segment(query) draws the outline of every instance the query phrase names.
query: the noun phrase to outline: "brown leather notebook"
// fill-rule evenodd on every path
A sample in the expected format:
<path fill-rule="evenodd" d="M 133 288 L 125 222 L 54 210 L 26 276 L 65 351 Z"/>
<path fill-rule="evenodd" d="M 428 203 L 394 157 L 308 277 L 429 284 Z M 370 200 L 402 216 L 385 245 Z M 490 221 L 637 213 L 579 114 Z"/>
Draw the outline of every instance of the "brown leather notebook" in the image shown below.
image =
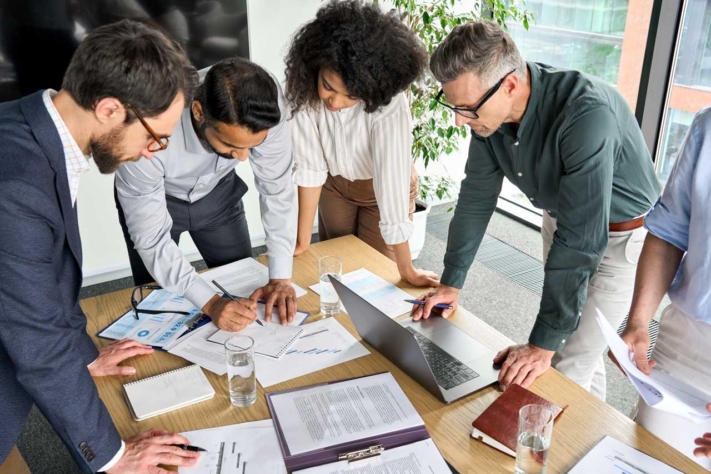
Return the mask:
<path fill-rule="evenodd" d="M 510 455 L 515 457 L 519 410 L 524 406 L 531 404 L 547 406 L 553 412 L 554 420 L 568 407 L 562 408 L 518 385 L 512 385 L 493 402 L 472 424 L 474 428 L 471 436 Z"/>

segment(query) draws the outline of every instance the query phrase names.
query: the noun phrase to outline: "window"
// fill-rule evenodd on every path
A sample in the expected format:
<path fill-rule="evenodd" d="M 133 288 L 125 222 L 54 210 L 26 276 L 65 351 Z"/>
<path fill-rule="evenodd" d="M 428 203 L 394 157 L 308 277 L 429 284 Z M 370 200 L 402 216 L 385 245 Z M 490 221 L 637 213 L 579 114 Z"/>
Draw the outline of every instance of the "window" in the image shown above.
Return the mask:
<path fill-rule="evenodd" d="M 657 152 L 656 167 L 659 180 L 664 184 L 667 180 L 683 140 L 696 112 L 711 105 L 711 4 L 706 0 L 687 0 L 682 19 L 682 27 L 681 40 L 677 46 L 675 67 L 672 73 L 672 83 L 667 96 L 666 112 L 663 118 L 659 148 Z"/>
<path fill-rule="evenodd" d="M 508 24 L 509 32 L 525 60 L 579 71 L 600 78 L 616 87 L 634 111 L 636 103 L 652 7 L 652 0 L 526 0 L 525 7 L 534 13 L 535 23 L 527 30 L 520 24 L 512 23 Z M 500 197 L 541 215 L 541 210 L 535 209 L 527 198 L 516 186 L 505 180 Z"/>

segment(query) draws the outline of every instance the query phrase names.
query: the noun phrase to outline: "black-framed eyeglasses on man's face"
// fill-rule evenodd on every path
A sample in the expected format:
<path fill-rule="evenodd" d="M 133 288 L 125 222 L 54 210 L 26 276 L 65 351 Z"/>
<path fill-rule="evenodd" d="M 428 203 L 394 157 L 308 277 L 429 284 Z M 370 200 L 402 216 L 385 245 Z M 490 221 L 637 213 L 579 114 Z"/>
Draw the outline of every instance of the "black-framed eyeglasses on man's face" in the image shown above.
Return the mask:
<path fill-rule="evenodd" d="M 142 285 L 134 288 L 131 298 L 131 305 L 136 319 L 139 319 L 139 313 L 148 314 L 165 314 L 169 313 L 174 314 L 188 315 L 192 313 L 189 312 L 181 311 L 150 310 L 152 309 L 139 309 L 138 307 L 144 298 L 144 290 L 159 290 L 163 287 L 156 285 Z"/>
<path fill-rule="evenodd" d="M 478 111 L 498 90 L 507 76 L 513 73 L 517 69 L 514 69 L 502 77 L 482 98 L 476 106 L 470 109 L 468 108 L 460 108 L 452 105 L 442 100 L 443 92 L 441 88 L 435 99 L 438 103 L 459 114 L 464 117 L 472 119 L 479 119 Z"/>
<path fill-rule="evenodd" d="M 153 152 L 151 153 L 166 150 L 169 144 L 169 139 L 166 137 L 159 137 L 155 132 L 148 124 L 139 112 L 133 107 L 129 104 L 124 104 L 125 107 L 133 112 L 140 122 L 151 136 L 152 140 L 147 147 L 148 151 Z"/>

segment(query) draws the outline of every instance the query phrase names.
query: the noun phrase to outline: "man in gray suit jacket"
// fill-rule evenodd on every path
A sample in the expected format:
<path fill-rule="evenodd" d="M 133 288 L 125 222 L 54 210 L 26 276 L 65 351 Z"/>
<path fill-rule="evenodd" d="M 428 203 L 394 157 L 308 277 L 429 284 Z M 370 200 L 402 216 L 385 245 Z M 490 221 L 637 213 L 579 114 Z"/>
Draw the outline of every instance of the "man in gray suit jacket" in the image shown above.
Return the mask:
<path fill-rule="evenodd" d="M 133 341 L 119 341 L 98 352 L 86 332 L 86 320 L 78 301 L 82 278 L 82 251 L 75 206 L 80 174 L 88 169 L 92 157 L 101 173 L 111 173 L 127 162 L 150 157 L 159 149 L 164 149 L 186 102 L 190 101 L 198 76 L 179 46 L 159 32 L 143 24 L 127 20 L 93 30 L 79 46 L 68 69 L 60 92 L 45 90 L 0 106 L 0 328 L 0 472 L 10 472 L 18 457 L 14 445 L 32 405 L 36 404 L 56 431 L 83 472 L 159 473 L 158 464 L 194 466 L 197 456 L 170 445 L 189 442 L 184 437 L 155 429 L 122 441 L 97 391 L 92 377 L 136 373 L 131 367 L 118 366 L 119 362 L 153 350 Z"/>

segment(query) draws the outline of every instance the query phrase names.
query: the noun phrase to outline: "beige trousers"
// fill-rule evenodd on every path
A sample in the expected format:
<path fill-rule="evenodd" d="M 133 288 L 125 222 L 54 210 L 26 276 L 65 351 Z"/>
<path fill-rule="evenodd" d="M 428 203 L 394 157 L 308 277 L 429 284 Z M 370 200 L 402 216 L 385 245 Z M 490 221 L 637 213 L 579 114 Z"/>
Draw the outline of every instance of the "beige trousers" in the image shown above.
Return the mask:
<path fill-rule="evenodd" d="M 323 186 L 320 197 L 318 210 L 319 222 L 319 239 L 322 241 L 348 235 L 354 235 L 390 259 L 394 261 L 394 252 L 392 246 L 386 244 L 382 236 L 379 225 L 380 221 L 380 213 L 374 191 L 372 179 L 350 181 L 340 176 L 333 176 L 329 175 L 326 182 Z M 413 165 L 410 186 L 410 200 L 409 217 L 412 221 L 415 208 L 415 200 L 418 194 L 418 176 Z"/>
<path fill-rule="evenodd" d="M 29 469 L 16 446 L 10 451 L 8 456 L 0 466 L 0 474 L 31 474 Z"/>
<path fill-rule="evenodd" d="M 711 354 L 708 347 L 711 342 L 711 325 L 688 316 L 672 304 L 665 309 L 661 318 L 658 339 L 651 358 L 657 362 L 656 369 L 663 371 L 688 384 L 706 393 L 711 394 Z M 696 424 L 666 412 L 651 408 L 640 397 L 637 407 L 636 422 L 693 460 L 706 469 L 711 471 L 711 458 L 698 458 L 693 455 L 695 447 L 694 440 L 711 431 L 711 422 Z"/>
<path fill-rule="evenodd" d="M 629 312 L 634 289 L 634 283 L 637 265 L 647 231 L 643 227 L 634 230 L 621 232 L 610 232 L 607 249 L 595 275 L 590 279 L 587 289 L 587 301 L 581 313 L 579 326 L 575 333 L 568 339 L 563 349 L 556 353 L 552 362 L 553 367 L 600 399 L 605 400 L 606 392 L 606 379 L 604 361 L 607 345 L 596 320 L 595 308 L 599 308 L 616 330 Z M 544 263 L 547 258 L 556 228 L 556 220 L 544 212 L 542 228 Z"/>

